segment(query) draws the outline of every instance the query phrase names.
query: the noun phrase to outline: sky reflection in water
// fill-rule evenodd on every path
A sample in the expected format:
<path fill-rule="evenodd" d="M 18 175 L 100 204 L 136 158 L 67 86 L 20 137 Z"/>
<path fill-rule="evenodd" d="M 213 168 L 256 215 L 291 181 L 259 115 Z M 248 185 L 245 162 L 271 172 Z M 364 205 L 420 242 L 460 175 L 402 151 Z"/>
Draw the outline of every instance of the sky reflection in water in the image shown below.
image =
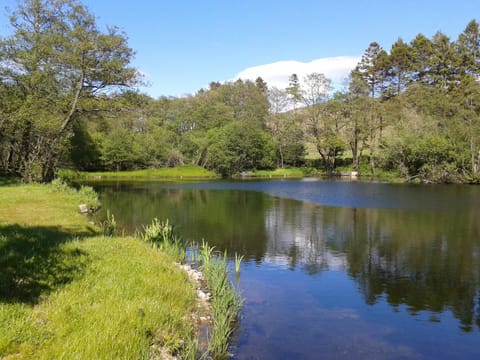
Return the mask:
<path fill-rule="evenodd" d="M 198 240 L 205 239 L 219 250 L 244 254 L 246 259 L 240 277 L 239 286 L 246 300 L 234 352 L 237 359 L 303 359 L 334 358 L 377 359 L 457 358 L 478 358 L 480 334 L 479 294 L 480 260 L 478 215 L 480 208 L 480 188 L 464 186 L 412 186 L 354 182 L 290 181 L 214 182 L 191 184 L 171 184 L 147 183 L 99 187 L 104 205 L 116 216 L 118 222 L 130 229 L 140 228 L 154 218 L 169 218 L 185 237 Z"/>

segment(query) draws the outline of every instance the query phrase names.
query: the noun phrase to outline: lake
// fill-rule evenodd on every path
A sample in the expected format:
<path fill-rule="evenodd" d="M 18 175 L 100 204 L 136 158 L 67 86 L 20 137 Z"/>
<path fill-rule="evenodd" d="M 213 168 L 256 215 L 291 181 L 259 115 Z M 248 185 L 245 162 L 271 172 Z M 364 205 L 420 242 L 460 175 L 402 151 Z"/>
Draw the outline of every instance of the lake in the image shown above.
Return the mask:
<path fill-rule="evenodd" d="M 233 359 L 479 359 L 480 352 L 480 186 L 430 186 L 304 179 L 271 181 L 222 181 L 191 183 L 151 182 L 105 182 L 92 184 L 100 194 L 104 212 L 108 208 L 122 228 L 129 232 L 140 229 L 154 218 L 171 220 L 182 237 L 201 242 L 204 238 L 219 251 L 227 251 L 231 257 L 235 252 L 245 256 L 240 277 L 236 280 L 245 301 L 238 330 L 232 343 Z"/>

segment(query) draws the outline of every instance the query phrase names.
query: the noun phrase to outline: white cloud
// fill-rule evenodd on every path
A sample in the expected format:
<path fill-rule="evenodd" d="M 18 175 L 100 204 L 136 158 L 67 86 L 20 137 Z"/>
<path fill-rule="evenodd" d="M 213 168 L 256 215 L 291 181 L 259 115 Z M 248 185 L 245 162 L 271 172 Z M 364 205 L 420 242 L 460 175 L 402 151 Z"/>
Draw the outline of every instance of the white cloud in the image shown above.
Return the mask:
<path fill-rule="evenodd" d="M 289 61 L 280 61 L 272 63 L 248 68 L 240 72 L 234 79 L 253 80 L 260 76 L 270 87 L 274 86 L 280 89 L 285 89 L 288 85 L 288 78 L 295 73 L 301 82 L 307 74 L 315 72 L 322 73 L 328 78 L 332 80 L 332 86 L 338 90 L 342 87 L 345 79 L 353 68 L 357 65 L 362 56 L 340 56 L 338 57 L 321 58 L 309 62 Z"/>

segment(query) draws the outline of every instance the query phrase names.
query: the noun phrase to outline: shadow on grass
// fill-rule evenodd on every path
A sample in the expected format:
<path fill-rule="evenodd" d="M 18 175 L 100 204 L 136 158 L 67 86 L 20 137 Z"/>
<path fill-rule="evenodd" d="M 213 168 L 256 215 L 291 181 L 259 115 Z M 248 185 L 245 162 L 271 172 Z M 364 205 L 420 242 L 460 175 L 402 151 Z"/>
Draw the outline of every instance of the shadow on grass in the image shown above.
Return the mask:
<path fill-rule="evenodd" d="M 5 176 L 1 174 L 0 175 L 0 186 L 18 185 L 20 182 L 20 180 L 18 178 L 9 176 Z"/>
<path fill-rule="evenodd" d="M 65 247 L 60 245 L 72 240 L 73 234 L 58 227 L 24 227 L 17 225 L 0 225 L 0 302 L 21 302 L 33 304 L 37 303 L 42 296 L 80 276 L 88 260 L 87 254 L 76 247 Z"/>

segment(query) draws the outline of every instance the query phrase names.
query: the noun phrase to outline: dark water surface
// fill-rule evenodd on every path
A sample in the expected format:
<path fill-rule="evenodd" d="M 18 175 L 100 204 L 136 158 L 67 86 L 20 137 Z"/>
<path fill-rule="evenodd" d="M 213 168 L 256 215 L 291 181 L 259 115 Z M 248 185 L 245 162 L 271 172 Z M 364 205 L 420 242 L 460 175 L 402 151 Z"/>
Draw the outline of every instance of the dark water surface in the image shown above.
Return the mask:
<path fill-rule="evenodd" d="M 221 251 L 236 252 L 245 256 L 238 285 L 245 299 L 240 326 L 232 349 L 235 359 L 480 359 L 480 187 L 466 186 L 422 186 L 312 180 L 287 181 L 213 182 L 183 184 L 165 183 L 99 183 L 94 185 L 101 194 L 101 201 L 115 216 L 118 223 L 129 231 L 139 229 L 154 218 L 170 219 L 182 236 L 200 241 L 204 239 Z"/>

